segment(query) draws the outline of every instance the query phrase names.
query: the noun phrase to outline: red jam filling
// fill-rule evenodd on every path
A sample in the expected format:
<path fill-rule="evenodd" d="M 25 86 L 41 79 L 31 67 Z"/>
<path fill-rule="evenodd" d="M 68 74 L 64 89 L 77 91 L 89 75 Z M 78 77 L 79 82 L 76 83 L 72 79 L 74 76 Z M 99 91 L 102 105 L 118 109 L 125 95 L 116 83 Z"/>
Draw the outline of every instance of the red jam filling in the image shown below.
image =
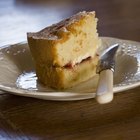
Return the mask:
<path fill-rule="evenodd" d="M 66 68 L 72 68 L 77 65 L 82 63 L 91 59 L 91 56 L 88 57 L 84 59 L 79 63 L 77 63 L 74 65 L 70 62 L 63 67 Z"/>

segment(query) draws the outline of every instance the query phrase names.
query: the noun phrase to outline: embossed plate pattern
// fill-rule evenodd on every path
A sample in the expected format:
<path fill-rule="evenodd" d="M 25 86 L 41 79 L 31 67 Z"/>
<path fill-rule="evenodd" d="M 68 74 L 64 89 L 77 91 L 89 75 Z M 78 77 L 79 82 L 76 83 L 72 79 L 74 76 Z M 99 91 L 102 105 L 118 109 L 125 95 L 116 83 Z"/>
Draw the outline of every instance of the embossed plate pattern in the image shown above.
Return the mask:
<path fill-rule="evenodd" d="M 61 91 L 57 91 L 47 87 L 45 87 L 39 84 L 36 76 L 33 62 L 28 46 L 26 42 L 22 42 L 14 45 L 9 45 L 1 47 L 0 52 L 0 89 L 3 91 L 7 91 L 10 93 L 22 96 L 34 97 L 37 98 L 49 100 L 62 100 L 60 101 L 68 100 L 66 101 L 75 100 L 79 100 L 83 99 L 94 98 L 95 96 L 96 88 L 98 79 L 98 75 L 89 80 L 80 84 L 79 85 L 69 89 Z M 101 37 L 102 41 L 102 45 L 101 48 L 97 51 L 100 53 L 108 47 L 113 44 L 118 43 L 120 46 L 116 56 L 116 69 L 114 75 L 114 89 L 113 87 L 114 92 L 117 92 L 133 88 L 140 85 L 140 43 L 138 42 L 123 40 L 114 38 L 106 37 Z"/>

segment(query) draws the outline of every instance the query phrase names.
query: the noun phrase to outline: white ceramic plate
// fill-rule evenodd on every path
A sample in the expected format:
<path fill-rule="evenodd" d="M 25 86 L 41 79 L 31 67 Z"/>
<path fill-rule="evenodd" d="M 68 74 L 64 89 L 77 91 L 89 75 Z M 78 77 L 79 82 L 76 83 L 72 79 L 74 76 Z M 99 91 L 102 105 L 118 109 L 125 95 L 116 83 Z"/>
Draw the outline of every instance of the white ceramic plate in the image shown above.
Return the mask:
<path fill-rule="evenodd" d="M 37 82 L 37 78 L 35 73 L 33 61 L 31 57 L 30 52 L 28 46 L 26 42 L 22 42 L 14 45 L 9 45 L 1 47 L 0 52 L 0 89 L 3 91 L 8 91 L 8 92 L 16 95 L 32 97 L 49 100 L 58 100 L 65 101 L 86 99 L 95 97 L 95 93 L 97 84 L 98 76 L 95 76 L 95 77 L 72 88 L 62 91 L 58 91 L 45 87 Z M 120 44 L 120 47 L 117 53 L 116 62 L 116 70 L 114 76 L 114 89 L 113 87 L 114 92 L 117 92 L 133 88 L 140 85 L 140 43 L 138 42 L 124 40 L 106 37 L 102 37 L 102 46 L 99 51 L 100 53 L 105 49 L 111 45 L 116 43 Z"/>

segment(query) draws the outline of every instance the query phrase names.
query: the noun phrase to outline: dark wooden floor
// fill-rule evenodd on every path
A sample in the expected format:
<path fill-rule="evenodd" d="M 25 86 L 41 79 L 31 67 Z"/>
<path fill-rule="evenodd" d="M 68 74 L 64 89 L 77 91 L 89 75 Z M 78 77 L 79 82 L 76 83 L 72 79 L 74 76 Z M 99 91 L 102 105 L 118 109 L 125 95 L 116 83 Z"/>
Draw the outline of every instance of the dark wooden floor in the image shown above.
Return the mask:
<path fill-rule="evenodd" d="M 116 94 L 113 102 L 105 105 L 100 105 L 96 103 L 94 99 L 80 101 L 66 102 L 61 102 L 47 101 L 16 96 L 5 93 L 0 95 L 0 140 L 8 140 L 12 139 L 17 140 L 87 140 L 140 140 L 140 87 Z M 0 0 L 0 26 L 1 30 L 0 35 L 0 44 L 1 46 L 6 44 L 19 42 L 26 39 L 26 31 L 36 31 L 41 29 L 46 26 L 56 22 L 79 11 L 88 10 L 88 11 L 95 10 L 99 19 L 98 28 L 100 36 L 108 36 L 132 40 L 140 41 L 140 0 L 91 0 L 81 1 L 83 0 L 64 1 L 60 0 L 60 2 L 39 0 L 35 2 L 32 0 Z"/>

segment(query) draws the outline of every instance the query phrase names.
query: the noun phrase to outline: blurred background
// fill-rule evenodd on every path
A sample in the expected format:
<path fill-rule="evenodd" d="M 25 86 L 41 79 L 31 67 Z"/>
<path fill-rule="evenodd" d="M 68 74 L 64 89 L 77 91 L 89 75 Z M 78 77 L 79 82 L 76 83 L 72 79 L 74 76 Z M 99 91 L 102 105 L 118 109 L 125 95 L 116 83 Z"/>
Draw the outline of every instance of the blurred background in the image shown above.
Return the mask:
<path fill-rule="evenodd" d="M 3 45 L 17 43 L 26 40 L 26 32 L 33 32 L 38 31 L 47 26 L 57 22 L 80 11 L 86 10 L 87 11 L 96 11 L 96 15 L 99 20 L 98 25 L 98 31 L 101 36 L 107 36 L 120 38 L 140 41 L 140 15 L 139 17 L 140 11 L 140 4 L 139 0 L 102 0 L 0 0 L 0 45 Z"/>

